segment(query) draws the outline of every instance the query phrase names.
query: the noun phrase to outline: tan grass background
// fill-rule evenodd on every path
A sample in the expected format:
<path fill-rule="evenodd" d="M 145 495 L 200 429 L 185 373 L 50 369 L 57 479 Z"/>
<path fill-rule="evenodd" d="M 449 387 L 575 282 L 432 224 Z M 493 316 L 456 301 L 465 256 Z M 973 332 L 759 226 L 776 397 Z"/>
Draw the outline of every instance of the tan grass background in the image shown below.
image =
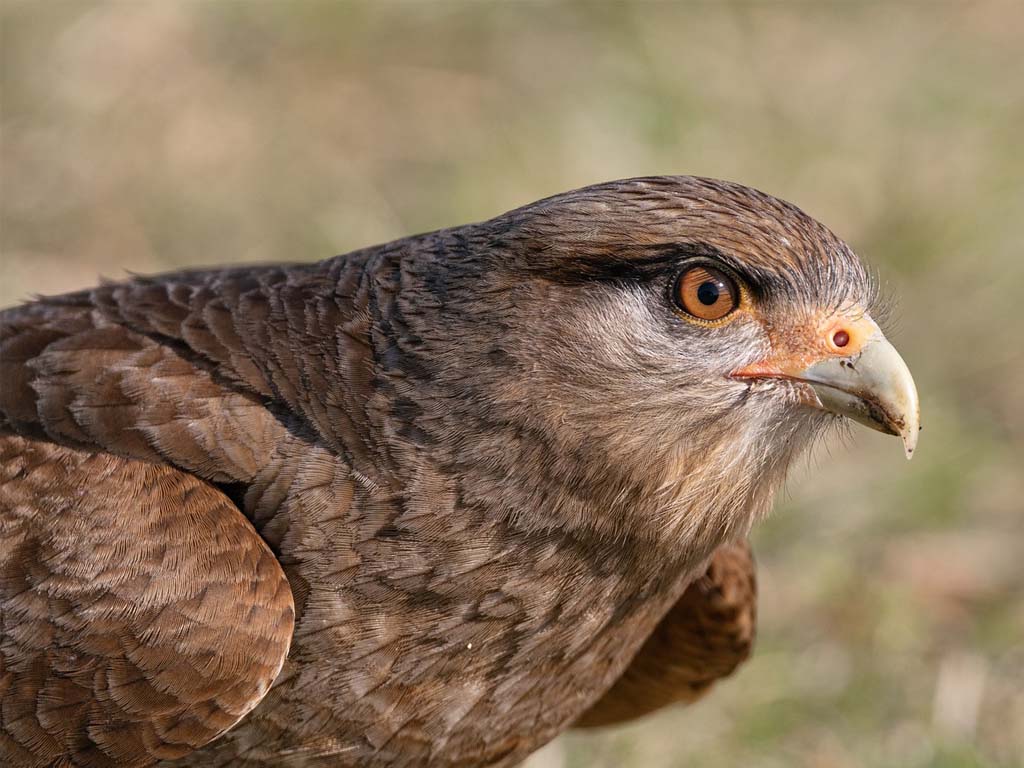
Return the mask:
<path fill-rule="evenodd" d="M 762 584 L 761 633 L 754 661 L 694 709 L 668 711 L 625 729 L 561 739 L 534 759 L 534 766 L 967 767 L 1024 765 L 1024 257 L 1024 4 L 982 2 L 372 3 L 272 0 L 4 1 L 0 21 L 0 305 L 125 274 L 231 261 L 310 260 L 419 231 L 480 219 L 558 191 L 610 178 L 656 173 L 695 173 L 739 180 L 796 202 L 845 237 L 879 271 L 898 306 L 892 335 L 913 369 L 921 391 L 925 429 L 917 457 L 907 465 L 896 441 L 863 431 L 796 472 L 777 514 L 756 533 Z"/>

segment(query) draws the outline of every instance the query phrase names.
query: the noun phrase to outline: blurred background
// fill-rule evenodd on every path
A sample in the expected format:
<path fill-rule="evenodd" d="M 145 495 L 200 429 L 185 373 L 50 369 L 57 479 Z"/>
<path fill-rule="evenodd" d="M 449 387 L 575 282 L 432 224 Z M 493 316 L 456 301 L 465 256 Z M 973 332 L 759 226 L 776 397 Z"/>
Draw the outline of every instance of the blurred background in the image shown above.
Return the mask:
<path fill-rule="evenodd" d="M 862 430 L 796 469 L 774 517 L 755 533 L 761 580 L 760 636 L 754 659 L 698 706 L 663 712 L 627 728 L 563 737 L 532 759 L 533 768 L 580 766 L 810 767 L 1024 766 L 1024 327 L 1021 318 L 1024 260 L 1024 3 L 669 3 L 655 4 L 223 2 L 5 2 L 0 50 L 0 306 L 126 274 L 236 261 L 312 260 L 421 231 L 482 219 L 556 192 L 616 177 L 684 173 L 735 179 L 793 201 L 834 229 L 877 269 L 897 307 L 888 331 L 916 374 L 926 427 L 914 462 L 907 464 L 897 441 Z"/>

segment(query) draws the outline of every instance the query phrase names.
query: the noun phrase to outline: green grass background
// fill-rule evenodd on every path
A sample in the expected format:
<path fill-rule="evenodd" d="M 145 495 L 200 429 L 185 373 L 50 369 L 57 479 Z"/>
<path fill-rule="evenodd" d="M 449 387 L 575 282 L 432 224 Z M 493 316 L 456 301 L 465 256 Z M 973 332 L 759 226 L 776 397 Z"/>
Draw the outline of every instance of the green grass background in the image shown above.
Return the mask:
<path fill-rule="evenodd" d="M 98 277 L 234 261 L 311 260 L 411 233 L 481 219 L 549 194 L 606 179 L 646 174 L 691 173 L 739 180 L 793 201 L 832 227 L 877 269 L 897 307 L 889 331 L 918 379 L 925 427 L 917 457 L 908 465 L 897 441 L 862 430 L 796 469 L 774 516 L 756 532 L 762 591 L 759 641 L 754 659 L 698 706 L 664 712 L 628 728 L 560 739 L 533 759 L 533 766 L 967 767 L 1024 765 L 1024 298 L 1024 3 L 949 2 L 461 3 L 212 2 L 4 0 L 0 31 L 0 305 L 92 284 Z"/>

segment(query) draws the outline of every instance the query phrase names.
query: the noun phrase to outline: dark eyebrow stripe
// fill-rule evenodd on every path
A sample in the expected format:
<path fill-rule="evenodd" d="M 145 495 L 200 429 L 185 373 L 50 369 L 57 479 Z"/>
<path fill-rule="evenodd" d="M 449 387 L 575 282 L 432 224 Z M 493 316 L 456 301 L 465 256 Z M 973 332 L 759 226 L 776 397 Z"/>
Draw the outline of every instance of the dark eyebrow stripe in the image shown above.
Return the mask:
<path fill-rule="evenodd" d="M 759 301 L 797 301 L 837 305 L 848 298 L 849 290 L 837 281 L 842 272 L 842 264 L 834 274 L 813 261 L 804 267 L 781 260 L 774 265 L 745 263 L 730 253 L 704 241 L 640 244 L 634 241 L 623 241 L 619 243 L 602 243 L 599 249 L 587 252 L 583 243 L 574 256 L 532 266 L 531 272 L 541 277 L 563 285 L 584 285 L 591 283 L 635 285 L 650 283 L 673 274 L 690 260 L 706 260 L 719 263 L 736 275 Z M 869 307 L 872 302 L 869 295 L 863 302 Z"/>
<path fill-rule="evenodd" d="M 719 261 L 743 276 L 743 270 L 713 246 L 704 242 L 639 245 L 633 242 L 602 244 L 601 253 L 593 255 L 581 254 L 574 258 L 552 263 L 548 262 L 536 270 L 536 274 L 561 284 L 581 284 L 589 282 L 638 282 L 647 281 L 674 270 L 687 260 L 701 258 Z"/>

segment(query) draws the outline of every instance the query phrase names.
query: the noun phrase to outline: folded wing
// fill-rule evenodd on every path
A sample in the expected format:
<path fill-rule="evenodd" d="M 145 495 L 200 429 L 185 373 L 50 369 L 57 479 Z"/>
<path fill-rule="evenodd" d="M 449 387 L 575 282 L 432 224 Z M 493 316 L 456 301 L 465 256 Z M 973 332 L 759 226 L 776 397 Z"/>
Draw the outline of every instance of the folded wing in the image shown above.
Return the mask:
<path fill-rule="evenodd" d="M 229 729 L 261 700 L 284 663 L 292 635 L 293 603 L 287 580 L 273 554 L 229 499 L 210 484 L 170 466 L 69 447 L 29 437 L 0 433 L 0 765 L 140 766 L 185 755 Z"/>

